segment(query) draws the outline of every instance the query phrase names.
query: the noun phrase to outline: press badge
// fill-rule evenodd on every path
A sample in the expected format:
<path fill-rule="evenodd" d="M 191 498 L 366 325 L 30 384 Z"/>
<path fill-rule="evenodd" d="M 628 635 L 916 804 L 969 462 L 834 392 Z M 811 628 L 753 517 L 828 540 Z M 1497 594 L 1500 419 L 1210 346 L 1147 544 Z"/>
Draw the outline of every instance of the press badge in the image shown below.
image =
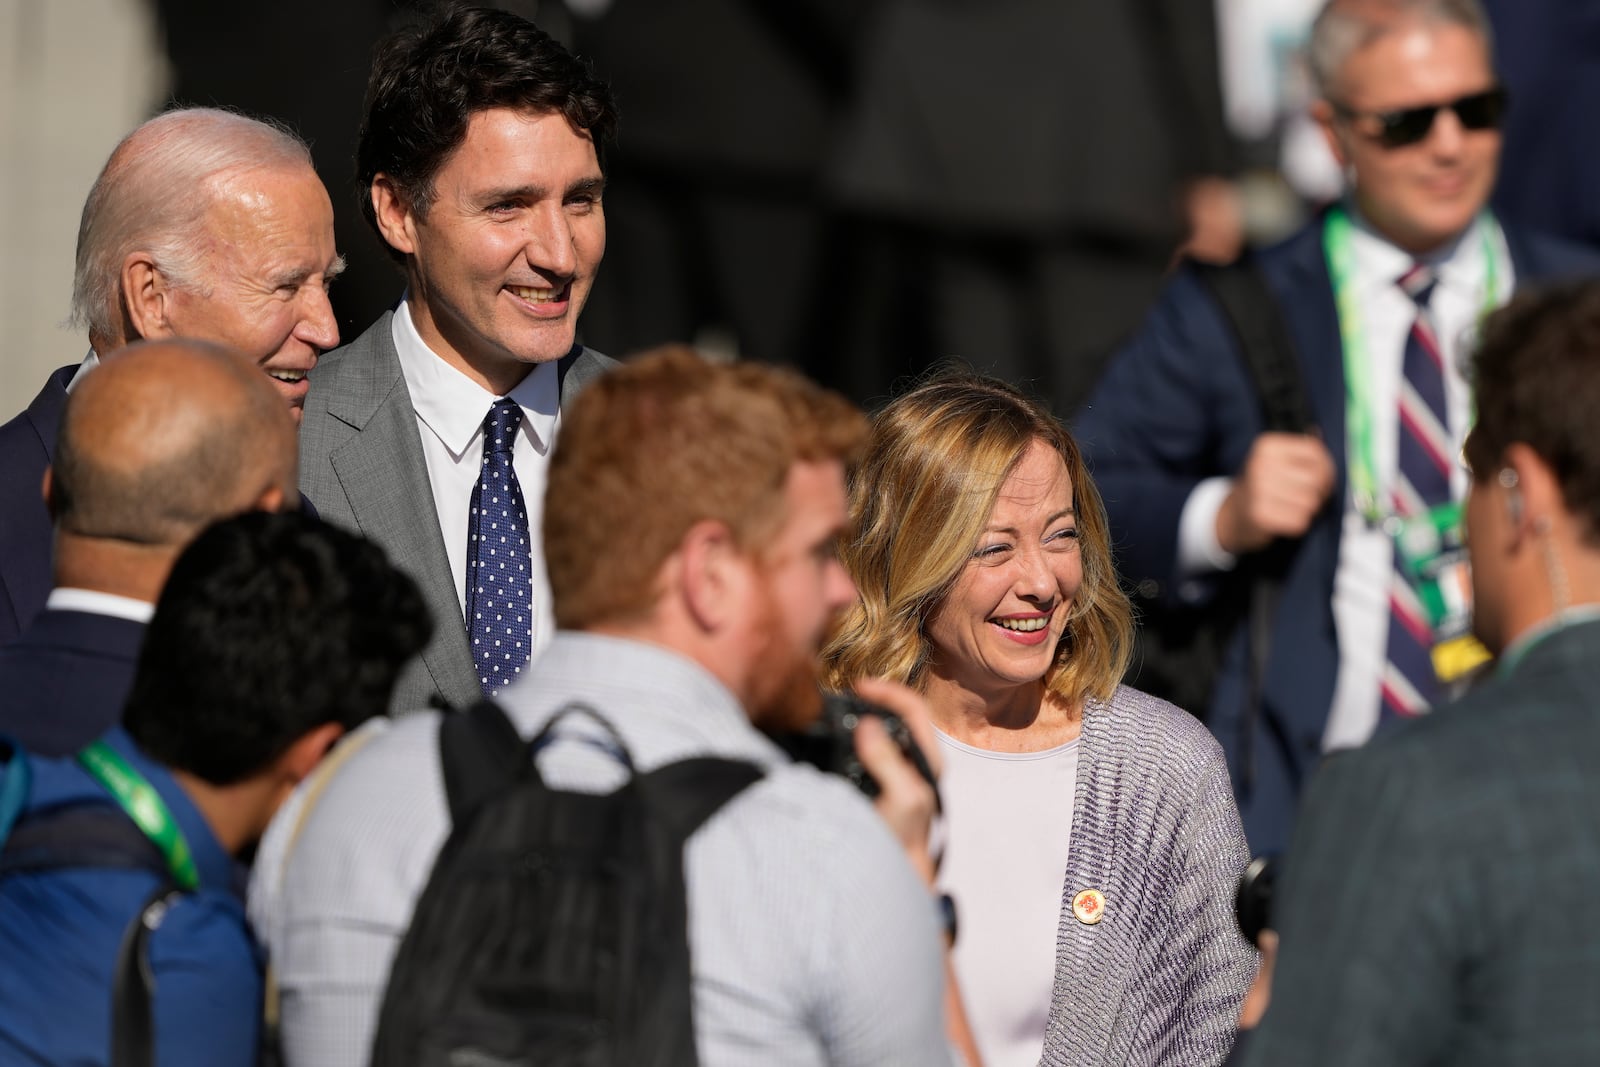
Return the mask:
<path fill-rule="evenodd" d="M 1490 659 L 1490 654 L 1471 632 L 1472 602 L 1469 559 L 1464 545 L 1461 503 L 1450 503 L 1433 508 L 1421 516 L 1393 520 L 1392 532 L 1397 564 L 1416 592 L 1433 637 L 1432 660 L 1436 676 L 1446 686 L 1461 680 Z"/>

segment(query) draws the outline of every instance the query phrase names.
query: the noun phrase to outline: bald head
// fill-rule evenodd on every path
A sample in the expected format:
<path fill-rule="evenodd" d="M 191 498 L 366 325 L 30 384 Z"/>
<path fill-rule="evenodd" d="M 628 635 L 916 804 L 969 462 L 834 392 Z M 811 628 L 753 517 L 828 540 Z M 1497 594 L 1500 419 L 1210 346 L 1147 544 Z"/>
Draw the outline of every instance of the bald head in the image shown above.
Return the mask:
<path fill-rule="evenodd" d="M 49 483 L 48 499 L 61 543 L 75 539 L 169 548 L 175 553 L 214 520 L 258 508 L 276 509 L 296 501 L 296 426 L 268 378 L 237 352 L 201 342 L 170 340 L 131 345 L 81 381 L 68 399 Z"/>

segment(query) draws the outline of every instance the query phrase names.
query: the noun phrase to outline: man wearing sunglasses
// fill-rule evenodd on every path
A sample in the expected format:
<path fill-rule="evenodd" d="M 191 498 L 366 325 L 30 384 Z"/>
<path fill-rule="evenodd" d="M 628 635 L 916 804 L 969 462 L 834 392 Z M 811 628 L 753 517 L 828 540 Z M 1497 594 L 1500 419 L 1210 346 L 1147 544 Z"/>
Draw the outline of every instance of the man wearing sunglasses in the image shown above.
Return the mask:
<path fill-rule="evenodd" d="M 1320 99 L 1312 111 L 1348 176 L 1348 193 L 1299 233 L 1249 263 L 1264 285 L 1244 327 L 1282 320 L 1282 360 L 1308 413 L 1290 432 L 1268 431 L 1262 396 L 1236 331 L 1204 278 L 1191 266 L 1178 271 L 1140 331 L 1113 361 L 1076 428 L 1091 457 L 1114 526 L 1124 576 L 1145 601 L 1146 617 L 1190 611 L 1202 618 L 1237 603 L 1213 682 L 1196 707 L 1228 752 L 1245 828 L 1255 851 L 1284 847 L 1300 786 L 1325 751 L 1361 745 L 1384 721 L 1420 715 L 1473 661 L 1462 606 L 1434 598 L 1466 584 L 1445 582 L 1467 479 L 1457 459 L 1475 404 L 1459 368 L 1482 317 L 1529 281 L 1600 272 L 1591 254 L 1532 236 L 1485 211 L 1502 149 L 1499 123 L 1509 102 L 1494 73 L 1489 27 L 1477 0 L 1329 0 L 1314 22 L 1308 56 Z M 1418 551 L 1406 534 L 1426 526 L 1439 535 L 1431 551 Z M 1257 597 L 1267 571 L 1269 598 Z"/>

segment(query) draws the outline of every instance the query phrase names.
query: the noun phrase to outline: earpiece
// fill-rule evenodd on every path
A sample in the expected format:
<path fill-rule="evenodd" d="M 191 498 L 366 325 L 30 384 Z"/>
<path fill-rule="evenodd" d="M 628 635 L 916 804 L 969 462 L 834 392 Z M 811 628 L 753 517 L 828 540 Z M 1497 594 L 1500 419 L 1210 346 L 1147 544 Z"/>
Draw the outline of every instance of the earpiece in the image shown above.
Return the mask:
<path fill-rule="evenodd" d="M 1506 490 L 1507 512 L 1510 523 L 1514 526 L 1519 526 L 1523 520 L 1524 510 L 1523 500 L 1519 488 L 1519 479 L 1516 471 L 1509 467 L 1505 467 L 1500 470 L 1497 481 Z"/>

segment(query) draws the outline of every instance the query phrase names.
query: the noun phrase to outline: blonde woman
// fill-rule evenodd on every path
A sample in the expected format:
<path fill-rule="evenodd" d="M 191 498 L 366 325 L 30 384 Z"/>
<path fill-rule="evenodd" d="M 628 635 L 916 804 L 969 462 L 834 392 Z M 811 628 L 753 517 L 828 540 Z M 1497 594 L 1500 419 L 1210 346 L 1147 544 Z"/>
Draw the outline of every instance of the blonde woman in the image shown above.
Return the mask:
<path fill-rule="evenodd" d="M 877 415 L 866 455 L 852 478 L 854 534 L 844 561 L 861 594 L 824 654 L 831 684 L 882 674 L 917 687 L 930 702 L 942 749 L 948 841 L 940 882 L 957 900 L 960 931 L 953 958 L 974 1034 L 987 1067 L 1112 1064 L 1202 1067 L 1225 1059 L 1256 960 L 1233 919 L 1234 889 L 1249 857 L 1220 749 L 1201 724 L 1177 708 L 1118 684 L 1130 657 L 1131 608 L 1116 582 L 1103 509 L 1074 440 L 1052 416 L 1008 386 L 986 378 L 945 375 L 897 399 Z"/>

